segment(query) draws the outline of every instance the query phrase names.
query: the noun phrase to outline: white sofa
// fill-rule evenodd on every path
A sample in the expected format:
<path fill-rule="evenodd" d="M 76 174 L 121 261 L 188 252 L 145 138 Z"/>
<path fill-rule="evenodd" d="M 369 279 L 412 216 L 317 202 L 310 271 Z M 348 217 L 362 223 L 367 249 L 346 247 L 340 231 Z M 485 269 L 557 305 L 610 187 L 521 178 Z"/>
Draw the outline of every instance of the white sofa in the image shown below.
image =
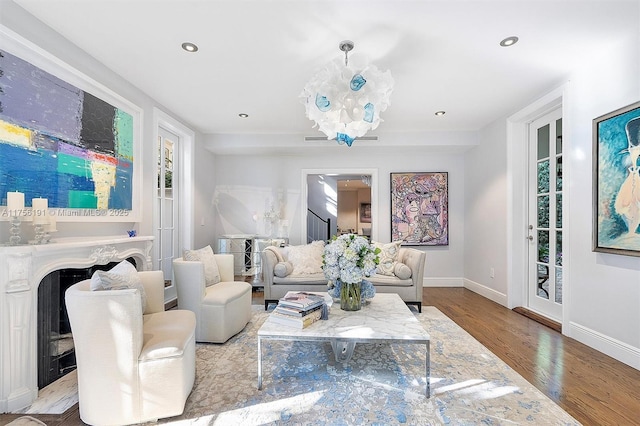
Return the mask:
<path fill-rule="evenodd" d="M 143 314 L 140 291 L 135 289 L 90 291 L 90 280 L 85 280 L 70 287 L 64 294 L 74 340 L 77 368 L 80 418 L 86 423 L 92 425 L 124 425 L 144 422 L 182 414 L 186 400 L 192 389 L 195 378 L 195 316 L 191 311 L 179 310 L 164 311 L 164 280 L 162 271 L 138 272 L 146 297 L 146 308 Z"/>
<path fill-rule="evenodd" d="M 277 250 L 283 260 L 287 262 L 287 252 L 286 248 L 271 246 L 261 252 L 262 269 L 264 285 L 265 311 L 270 303 L 275 303 L 289 291 L 327 291 L 327 280 L 322 273 L 300 274 L 291 273 L 283 277 L 276 276 L 275 271 L 276 265 L 280 262 L 274 250 Z M 426 259 L 426 253 L 417 249 L 406 247 L 401 247 L 398 256 L 398 261 L 408 266 L 411 271 L 411 277 L 407 279 L 401 279 L 395 276 L 376 274 L 367 279 L 376 287 L 376 292 L 383 293 L 397 293 L 405 303 L 417 306 L 419 312 L 421 312 L 425 263 Z"/>
<path fill-rule="evenodd" d="M 173 259 L 173 277 L 177 292 L 178 309 L 184 309 L 194 312 L 196 316 L 196 342 L 225 343 L 229 338 L 242 331 L 251 318 L 252 286 L 246 282 L 234 280 L 234 258 L 232 254 L 213 254 L 220 276 L 220 282 L 206 287 L 204 263 L 200 261 L 187 261 L 182 258 Z"/>

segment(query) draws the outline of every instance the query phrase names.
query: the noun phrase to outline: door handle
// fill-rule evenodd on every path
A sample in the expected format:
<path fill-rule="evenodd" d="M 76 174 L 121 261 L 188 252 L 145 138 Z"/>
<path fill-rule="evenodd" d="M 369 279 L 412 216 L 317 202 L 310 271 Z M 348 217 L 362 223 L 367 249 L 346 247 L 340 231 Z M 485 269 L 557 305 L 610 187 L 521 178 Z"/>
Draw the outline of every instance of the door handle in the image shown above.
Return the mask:
<path fill-rule="evenodd" d="M 531 235 L 527 236 L 526 239 L 530 240 L 528 241 L 533 241 L 534 237 Z"/>

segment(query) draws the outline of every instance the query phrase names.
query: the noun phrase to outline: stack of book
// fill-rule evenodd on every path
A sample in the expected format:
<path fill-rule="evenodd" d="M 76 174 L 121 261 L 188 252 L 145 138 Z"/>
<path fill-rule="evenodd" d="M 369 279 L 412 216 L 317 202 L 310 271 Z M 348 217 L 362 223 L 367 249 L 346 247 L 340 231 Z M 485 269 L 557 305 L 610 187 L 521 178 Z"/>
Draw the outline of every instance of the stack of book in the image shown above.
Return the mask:
<path fill-rule="evenodd" d="M 277 323 L 301 329 L 305 328 L 323 318 L 323 311 L 326 316 L 326 308 L 324 296 L 303 292 L 288 292 L 285 296 L 279 300 L 278 304 L 270 316 L 270 320 Z"/>

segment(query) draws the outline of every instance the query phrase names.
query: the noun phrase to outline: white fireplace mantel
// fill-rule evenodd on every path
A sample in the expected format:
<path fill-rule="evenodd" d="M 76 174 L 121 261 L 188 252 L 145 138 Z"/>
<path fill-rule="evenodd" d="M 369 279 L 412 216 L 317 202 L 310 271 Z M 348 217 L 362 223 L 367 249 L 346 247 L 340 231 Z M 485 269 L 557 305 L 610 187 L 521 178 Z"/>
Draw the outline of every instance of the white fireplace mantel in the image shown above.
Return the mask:
<path fill-rule="evenodd" d="M 134 257 L 139 270 L 150 270 L 153 237 L 149 236 L 134 237 L 116 236 L 105 237 L 60 238 L 49 244 L 38 245 L 4 246 L 0 247 L 0 413 L 16 411 L 31 405 L 38 395 L 37 379 L 37 315 L 38 285 L 46 275 L 54 271 L 67 268 L 86 268 L 96 265 L 101 265 Z"/>

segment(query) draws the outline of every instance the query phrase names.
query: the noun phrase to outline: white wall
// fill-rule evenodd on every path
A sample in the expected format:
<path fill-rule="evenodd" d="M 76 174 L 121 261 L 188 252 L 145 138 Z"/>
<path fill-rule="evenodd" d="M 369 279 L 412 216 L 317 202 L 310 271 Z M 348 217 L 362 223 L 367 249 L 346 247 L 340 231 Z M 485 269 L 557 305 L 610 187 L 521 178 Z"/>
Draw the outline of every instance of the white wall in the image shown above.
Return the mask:
<path fill-rule="evenodd" d="M 479 133 L 480 145 L 467 152 L 464 159 L 465 179 L 464 248 L 465 270 L 465 287 L 506 306 L 507 288 L 507 238 L 506 234 L 507 214 L 507 170 L 506 127 L 503 122 L 497 121 Z M 495 276 L 489 276 L 492 268 Z"/>
<path fill-rule="evenodd" d="M 396 156 L 378 155 L 373 151 L 354 150 L 343 146 L 339 156 L 332 154 L 322 154 L 287 156 L 217 155 L 215 163 L 217 204 L 219 215 L 216 231 L 218 236 L 229 233 L 259 233 L 259 224 L 252 220 L 252 216 L 260 217 L 264 211 L 265 199 L 278 193 L 286 194 L 286 204 L 283 209 L 291 225 L 290 240 L 292 244 L 300 244 L 303 240 L 301 229 L 300 195 L 302 191 L 302 169 L 377 168 L 379 180 L 378 217 L 374 218 L 378 231 L 379 240 L 387 243 L 390 239 L 390 172 L 444 171 L 449 173 L 449 185 L 450 245 L 441 247 L 421 247 L 427 254 L 427 264 L 425 269 L 426 285 L 461 285 L 464 274 L 464 171 L 462 154 L 426 154 L 416 151 L 397 151 Z"/>
<path fill-rule="evenodd" d="M 57 221 L 58 232 L 54 237 L 126 235 L 127 230 L 137 229 L 139 235 L 153 235 L 153 208 L 156 152 L 154 150 L 154 137 L 153 108 L 158 107 L 188 127 L 187 121 L 172 114 L 170 108 L 160 105 L 151 98 L 42 23 L 12 2 L 3 2 L 0 17 L 0 24 L 47 52 L 96 82 L 135 105 L 142 110 L 142 127 L 141 154 L 136 160 L 142 168 L 142 180 L 140 189 L 141 205 L 141 214 L 139 223 L 125 222 L 104 222 L 94 223 Z M 198 141 L 203 137 L 196 132 L 196 139 L 194 156 L 196 160 L 196 201 L 194 213 L 197 225 L 195 242 L 200 243 L 213 239 L 213 221 L 205 221 L 205 227 L 200 226 L 200 219 L 212 215 L 212 194 L 213 188 L 210 167 L 214 157 Z M 0 224 L 0 241 L 8 241 L 8 224 Z M 23 226 L 25 235 L 29 230 L 27 226 Z"/>
<path fill-rule="evenodd" d="M 563 333 L 636 368 L 640 368 L 640 257 L 634 257 L 592 252 L 592 120 L 601 115 L 640 100 L 640 32 L 636 37 L 602 52 L 590 52 L 592 60 L 577 69 L 566 84 L 564 96 L 564 137 L 568 161 L 565 165 L 564 270 L 564 306 Z M 523 206 L 514 205 L 509 210 L 511 183 L 515 194 L 523 184 L 518 178 L 510 183 L 508 176 L 507 154 L 513 148 L 507 145 L 507 128 L 505 119 L 500 119 L 479 132 L 480 145 L 465 154 L 465 238 L 464 242 L 465 286 L 506 306 L 507 296 L 513 299 L 515 290 L 525 282 L 526 277 L 516 275 L 513 282 L 509 282 L 509 264 L 514 261 L 514 251 L 508 251 L 509 223 L 522 223 L 521 219 L 508 216 L 526 214 Z M 514 244 L 524 239 L 525 233 L 514 229 Z M 495 267 L 495 278 L 488 277 L 490 267 Z"/>
<path fill-rule="evenodd" d="M 568 196 L 568 230 L 569 256 L 567 260 L 570 291 L 568 309 L 570 327 L 565 333 L 621 360 L 640 369 L 640 257 L 633 257 L 592 252 L 592 120 L 606 113 L 640 100 L 640 30 L 636 37 L 602 52 L 592 52 L 593 61 L 575 72 L 571 78 L 567 103 L 566 133 L 570 142 Z"/>
<path fill-rule="evenodd" d="M 329 236 L 337 234 L 338 222 L 338 213 L 336 209 L 336 202 L 339 206 L 338 199 L 339 195 L 338 190 L 338 183 L 335 176 L 324 176 L 321 180 L 319 175 L 309 174 L 307 177 L 307 195 L 308 199 L 307 208 L 323 219 L 330 219 L 330 225 Z M 313 238 L 314 240 L 319 235 L 324 235 L 326 227 L 322 223 L 317 220 L 309 220 L 308 223 L 307 239 Z M 288 237 L 288 235 L 280 235 L 284 237 Z"/>
<path fill-rule="evenodd" d="M 216 213 L 214 200 L 215 182 L 215 175 L 211 166 L 215 160 L 214 155 L 209 151 L 203 148 L 202 143 L 195 143 L 194 170 L 193 206 L 194 224 L 193 249 L 200 248 L 210 244 L 215 251 L 215 217 Z M 199 141 L 198 136 L 195 141 Z"/>

